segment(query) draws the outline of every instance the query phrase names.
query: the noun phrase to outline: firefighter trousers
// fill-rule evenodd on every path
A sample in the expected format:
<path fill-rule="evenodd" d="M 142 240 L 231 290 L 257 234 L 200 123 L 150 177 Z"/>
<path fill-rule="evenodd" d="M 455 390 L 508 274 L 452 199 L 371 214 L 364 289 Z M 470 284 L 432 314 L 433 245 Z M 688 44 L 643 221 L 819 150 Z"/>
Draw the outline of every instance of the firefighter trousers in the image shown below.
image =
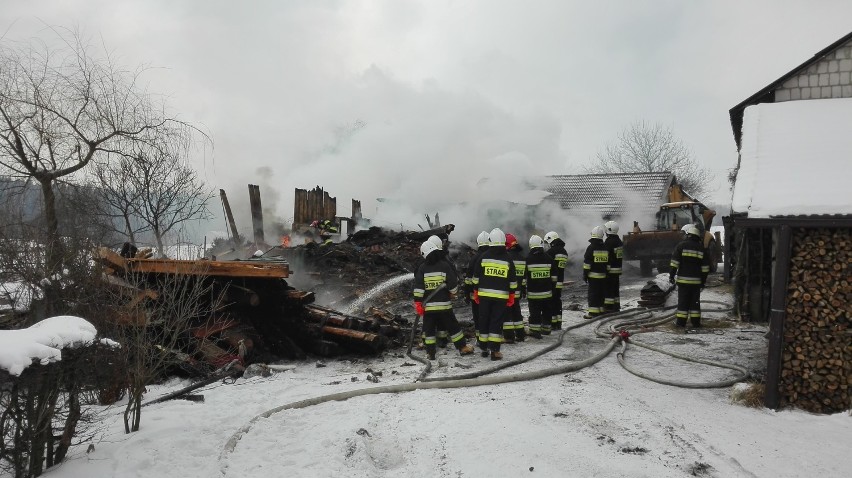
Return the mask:
<path fill-rule="evenodd" d="M 427 311 L 423 316 L 423 340 L 426 350 L 429 355 L 434 355 L 436 351 L 438 335 L 438 331 L 446 331 L 449 340 L 458 348 L 462 347 L 466 344 L 466 340 L 459 324 L 454 314 L 449 311 Z"/>
<path fill-rule="evenodd" d="M 560 330 L 562 323 L 562 310 L 563 306 L 562 299 L 562 288 L 553 288 L 553 296 L 551 299 L 551 320 L 546 329 L 547 333 L 551 330 Z"/>
<path fill-rule="evenodd" d="M 604 301 L 604 311 L 620 311 L 620 274 L 608 274 L 606 280 L 605 278 L 606 285 Z"/>
<path fill-rule="evenodd" d="M 478 338 L 480 348 L 487 349 L 493 351 L 499 351 L 503 340 L 503 323 L 510 314 L 510 310 L 505 299 L 480 298 L 479 310 L 481 326 L 482 328 Z"/>
<path fill-rule="evenodd" d="M 506 341 L 524 341 L 526 334 L 523 321 L 523 317 L 520 305 L 520 299 L 516 299 L 507 316 L 503 326 L 503 334 Z"/>
<path fill-rule="evenodd" d="M 587 310 L 588 316 L 593 317 L 599 315 L 604 312 L 604 300 L 606 285 L 606 278 L 600 278 L 602 279 L 588 278 L 588 308 Z"/>
<path fill-rule="evenodd" d="M 676 325 L 682 327 L 686 325 L 687 318 L 689 318 L 690 322 L 693 327 L 700 327 L 701 323 L 700 296 L 701 286 L 697 284 L 688 284 L 678 283 L 678 304 L 676 314 Z"/>
<path fill-rule="evenodd" d="M 529 317 L 529 322 L 530 332 L 532 333 L 536 332 L 541 333 L 544 325 L 548 323 L 548 331 L 549 329 L 549 323 L 552 319 L 552 315 L 550 312 L 550 298 L 545 298 L 543 299 L 528 299 Z"/>

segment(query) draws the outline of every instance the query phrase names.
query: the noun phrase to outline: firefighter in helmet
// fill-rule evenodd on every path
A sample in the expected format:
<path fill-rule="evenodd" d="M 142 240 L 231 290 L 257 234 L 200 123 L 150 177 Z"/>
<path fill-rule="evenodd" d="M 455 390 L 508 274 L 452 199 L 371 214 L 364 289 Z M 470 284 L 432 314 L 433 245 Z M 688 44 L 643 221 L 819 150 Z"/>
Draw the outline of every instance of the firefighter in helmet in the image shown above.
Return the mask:
<path fill-rule="evenodd" d="M 486 334 L 483 338 L 479 312 L 479 305 L 477 301 L 473 300 L 475 287 L 474 280 L 474 275 L 476 266 L 480 261 L 483 255 L 489 248 L 489 233 L 483 230 L 477 237 L 478 250 L 470 262 L 467 268 L 465 282 L 466 291 L 467 295 L 466 300 L 470 301 L 473 321 L 477 336 L 477 342 L 480 348 L 487 350 L 487 331 L 483 332 Z"/>
<path fill-rule="evenodd" d="M 604 310 L 608 312 L 620 310 L 620 277 L 622 273 L 623 251 L 623 243 L 618 234 L 619 226 L 617 222 L 611 220 L 604 224 L 606 238 L 604 242 L 609 254 L 609 262 L 604 301 Z"/>
<path fill-rule="evenodd" d="M 529 238 L 529 252 L 526 257 L 525 286 L 529 312 L 529 318 L 530 336 L 537 339 L 542 339 L 542 329 L 545 324 L 549 325 L 552 318 L 550 311 L 553 293 L 553 276 L 555 268 L 553 259 L 544 251 L 542 238 L 536 234 Z"/>
<path fill-rule="evenodd" d="M 564 284 L 564 274 L 568 260 L 568 256 L 565 247 L 565 243 L 554 230 L 544 235 L 544 241 L 549 245 L 548 254 L 554 262 L 553 287 L 551 303 L 551 322 L 542 327 L 542 334 L 549 335 L 552 330 L 560 330 L 562 325 L 562 292 Z"/>
<path fill-rule="evenodd" d="M 423 316 L 423 340 L 428 358 L 433 361 L 436 357 L 437 339 L 436 333 L 439 328 L 447 331 L 450 339 L 461 355 L 468 355 L 474 352 L 474 348 L 466 344 L 466 340 L 459 324 L 452 312 L 452 301 L 458 291 L 458 277 L 455 271 L 444 259 L 440 251 L 434 243 L 428 240 L 421 245 L 421 254 L 425 260 L 415 272 L 413 290 L 414 306 L 417 314 Z"/>
<path fill-rule="evenodd" d="M 686 238 L 675 247 L 670 264 L 671 269 L 669 279 L 671 283 L 677 283 L 678 291 L 678 304 L 676 314 L 676 326 L 685 328 L 688 317 L 692 326 L 697 328 L 701 326 L 700 292 L 704 287 L 710 270 L 709 255 L 706 251 L 701 241 L 701 231 L 694 225 L 690 225 L 686 231 Z"/>
<path fill-rule="evenodd" d="M 503 339 L 503 323 L 516 299 L 517 278 L 512 261 L 505 246 L 506 236 L 500 228 L 494 228 L 489 234 L 489 247 L 476 265 L 473 278 L 474 284 L 474 301 L 479 304 L 481 334 L 483 341 L 487 343 L 488 349 L 482 351 L 482 356 L 486 358 L 490 354 L 492 360 L 500 360 L 504 357 L 500 350 Z"/>
<path fill-rule="evenodd" d="M 506 248 L 515 268 L 518 284 L 518 294 L 504 325 L 504 338 L 506 343 L 523 342 L 526 337 L 526 332 L 520 305 L 520 300 L 526 296 L 524 281 L 526 269 L 526 259 L 522 248 L 518 243 L 517 239 L 512 233 L 506 233 Z"/>
<path fill-rule="evenodd" d="M 589 244 L 584 255 L 583 272 L 583 279 L 588 285 L 588 306 L 586 318 L 593 318 L 603 313 L 604 300 L 606 283 L 609 264 L 609 252 L 603 241 L 603 237 L 605 232 L 603 226 L 597 226 L 592 229 Z"/>

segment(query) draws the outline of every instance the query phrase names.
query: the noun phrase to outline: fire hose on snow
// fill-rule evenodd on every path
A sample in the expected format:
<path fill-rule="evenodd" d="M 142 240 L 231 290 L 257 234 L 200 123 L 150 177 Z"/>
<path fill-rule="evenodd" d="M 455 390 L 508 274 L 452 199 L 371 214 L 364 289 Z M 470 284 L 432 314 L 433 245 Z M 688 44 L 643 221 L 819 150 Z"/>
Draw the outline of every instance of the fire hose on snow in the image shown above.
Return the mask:
<path fill-rule="evenodd" d="M 685 356 L 637 341 L 631 337 L 642 332 L 646 328 L 666 323 L 674 319 L 674 314 L 656 315 L 657 311 L 671 311 L 675 306 L 656 310 L 638 309 L 604 314 L 594 319 L 567 327 L 559 336 L 558 341 L 530 355 L 479 371 L 450 377 L 434 378 L 425 378 L 431 369 L 431 362 L 411 353 L 420 316 L 415 317 L 406 354 L 409 358 L 425 364 L 424 368 L 416 382 L 365 388 L 315 397 L 289 403 L 273 408 L 254 417 L 229 438 L 219 456 L 221 474 L 225 475 L 227 468 L 225 460 L 235 449 L 240 439 L 259 421 L 283 411 L 299 409 L 334 401 L 342 401 L 361 396 L 389 393 L 399 393 L 429 389 L 448 389 L 483 386 L 540 379 L 545 377 L 577 371 L 601 361 L 621 342 L 623 348 L 617 354 L 619 364 L 631 374 L 659 383 L 684 388 L 715 388 L 729 386 L 748 377 L 748 371 L 743 367 Z M 737 371 L 741 375 L 724 381 L 691 383 L 653 377 L 627 365 L 625 358 L 628 343 L 683 360 Z M 597 322 L 595 333 L 598 337 L 609 338 L 607 345 L 595 355 L 582 360 L 551 368 L 501 375 L 490 375 L 499 370 L 527 362 L 560 347 L 567 332 Z M 426 301 L 445 286 L 441 286 L 426 297 Z M 609 324 L 607 333 L 600 330 L 604 324 Z M 713 313 L 730 309 L 712 309 Z M 631 333 L 629 327 L 639 327 Z M 704 301 L 708 303 L 722 304 L 720 302 Z M 618 320 L 624 321 L 617 324 L 610 324 Z"/>

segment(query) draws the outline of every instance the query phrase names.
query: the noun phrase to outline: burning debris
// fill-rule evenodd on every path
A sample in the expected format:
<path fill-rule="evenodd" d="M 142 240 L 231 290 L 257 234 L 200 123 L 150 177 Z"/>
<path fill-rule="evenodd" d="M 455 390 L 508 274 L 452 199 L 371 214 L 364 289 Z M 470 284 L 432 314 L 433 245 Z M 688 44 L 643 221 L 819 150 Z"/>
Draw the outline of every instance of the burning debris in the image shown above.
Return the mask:
<path fill-rule="evenodd" d="M 343 242 L 323 245 L 312 243 L 290 247 L 277 246 L 266 252 L 260 259 L 284 259 L 295 267 L 294 284 L 317 295 L 317 301 L 333 308 L 349 309 L 351 313 L 384 314 L 395 316 L 403 311 L 402 307 L 410 305 L 411 283 L 405 276 L 410 276 L 422 259 L 418 247 L 431 235 L 449 235 L 455 228 L 450 224 L 425 231 L 413 231 L 397 232 L 375 227 L 356 232 Z M 476 252 L 467 245 L 451 243 L 450 257 L 459 271 L 463 270 Z M 377 286 L 387 282 L 389 287 L 381 290 L 375 290 Z M 358 304 L 372 307 L 355 310 Z"/>

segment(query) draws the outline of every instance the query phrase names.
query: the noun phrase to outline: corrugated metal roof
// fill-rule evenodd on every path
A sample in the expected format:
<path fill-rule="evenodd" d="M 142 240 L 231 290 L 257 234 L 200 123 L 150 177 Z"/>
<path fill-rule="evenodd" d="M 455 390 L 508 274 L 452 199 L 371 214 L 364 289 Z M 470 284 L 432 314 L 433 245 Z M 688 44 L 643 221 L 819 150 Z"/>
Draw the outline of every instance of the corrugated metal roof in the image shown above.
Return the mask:
<path fill-rule="evenodd" d="M 557 175 L 544 177 L 539 187 L 553 194 L 547 199 L 556 200 L 563 209 L 577 209 L 600 212 L 601 216 L 617 216 L 626 211 L 646 210 L 652 214 L 656 212 L 663 201 L 674 178 L 671 172 L 651 172 L 649 173 L 627 173 L 568 175 Z"/>

